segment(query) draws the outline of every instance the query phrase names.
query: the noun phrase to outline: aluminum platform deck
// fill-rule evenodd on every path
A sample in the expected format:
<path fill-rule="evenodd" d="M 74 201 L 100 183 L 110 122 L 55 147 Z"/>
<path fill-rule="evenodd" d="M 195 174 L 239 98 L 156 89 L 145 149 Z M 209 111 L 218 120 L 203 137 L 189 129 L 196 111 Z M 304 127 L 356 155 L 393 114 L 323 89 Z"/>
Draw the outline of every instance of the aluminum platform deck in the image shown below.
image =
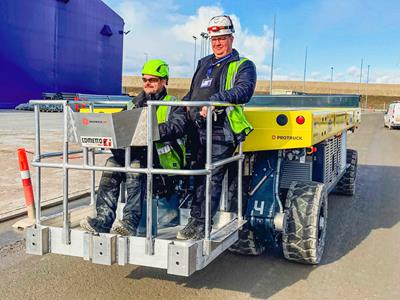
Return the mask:
<path fill-rule="evenodd" d="M 86 216 L 93 216 L 94 206 L 86 206 L 71 211 L 70 219 L 71 223 L 71 242 L 66 244 L 63 238 L 63 218 L 62 214 L 43 219 L 40 225 L 27 229 L 26 247 L 29 254 L 42 255 L 49 253 L 80 257 L 94 263 L 108 265 L 116 263 L 120 265 L 132 264 L 136 265 L 166 269 L 169 274 L 184 276 L 189 276 L 194 272 L 202 269 L 238 240 L 238 230 L 244 225 L 246 221 L 239 221 L 234 213 L 220 212 L 216 216 L 208 244 L 203 240 L 192 240 L 182 241 L 175 238 L 178 231 L 183 228 L 183 225 L 158 229 L 158 235 L 154 238 L 154 252 L 150 255 L 146 253 L 146 236 L 132 236 L 126 237 L 113 234 L 93 234 L 86 232 L 79 227 L 79 221 Z M 182 209 L 181 218 L 185 224 L 187 220 L 188 210 Z"/>

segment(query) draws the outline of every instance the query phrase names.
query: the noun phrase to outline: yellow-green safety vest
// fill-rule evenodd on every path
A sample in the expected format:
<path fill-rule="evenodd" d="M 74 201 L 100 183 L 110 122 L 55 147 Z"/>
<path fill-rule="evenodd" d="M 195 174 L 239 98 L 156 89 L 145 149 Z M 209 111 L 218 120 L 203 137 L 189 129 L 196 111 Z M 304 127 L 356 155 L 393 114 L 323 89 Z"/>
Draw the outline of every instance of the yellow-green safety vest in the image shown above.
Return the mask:
<path fill-rule="evenodd" d="M 234 133 L 237 134 L 244 132 L 245 135 L 248 135 L 253 129 L 252 125 L 248 121 L 245 116 L 242 106 L 232 106 L 226 108 L 226 111 L 230 125 Z M 233 88 L 237 72 L 241 64 L 249 59 L 241 57 L 239 61 L 234 61 L 229 64 L 226 78 L 225 87 L 225 91 Z"/>
<path fill-rule="evenodd" d="M 171 142 L 155 142 L 156 149 L 159 157 L 160 165 L 165 169 L 179 169 L 183 168 L 186 164 L 186 151 L 185 144 L 183 139 L 177 139 L 176 141 L 180 148 L 182 152 L 182 156 L 174 149 Z M 171 109 L 171 106 L 158 106 L 156 112 L 158 124 L 164 123 L 168 120 Z M 174 101 L 178 100 L 177 98 L 169 95 L 166 95 L 162 101 Z M 133 102 L 129 102 L 127 106 L 127 110 L 135 108 Z"/>
<path fill-rule="evenodd" d="M 180 148 L 181 152 L 181 157 L 173 146 L 171 142 L 155 142 L 155 144 L 161 166 L 165 169 L 179 169 L 183 168 L 186 164 L 186 150 L 184 140 L 179 137 L 176 141 Z M 164 123 L 168 120 L 172 106 L 158 106 L 156 113 L 157 117 L 158 124 Z M 177 98 L 169 95 L 166 95 L 162 101 L 177 101 Z"/>

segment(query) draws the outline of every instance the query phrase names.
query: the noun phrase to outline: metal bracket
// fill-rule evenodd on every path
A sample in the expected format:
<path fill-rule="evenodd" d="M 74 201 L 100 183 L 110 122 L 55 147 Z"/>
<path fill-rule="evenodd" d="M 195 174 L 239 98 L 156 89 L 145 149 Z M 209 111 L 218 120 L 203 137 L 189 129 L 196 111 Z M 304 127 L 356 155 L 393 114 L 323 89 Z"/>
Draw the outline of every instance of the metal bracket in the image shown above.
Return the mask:
<path fill-rule="evenodd" d="M 35 226 L 27 228 L 26 235 L 26 252 L 29 254 L 39 255 L 43 255 L 49 252 L 49 228 L 47 227 L 38 226 Z"/>
<path fill-rule="evenodd" d="M 128 262 L 128 253 L 129 249 L 128 242 L 129 241 L 128 237 L 122 236 L 121 236 L 117 238 L 118 248 L 118 264 L 121 265 L 126 265 Z"/>
<path fill-rule="evenodd" d="M 85 234 L 84 232 L 83 243 L 83 258 L 88 261 L 92 258 L 93 248 L 93 243 L 92 234 L 87 232 Z"/>
<path fill-rule="evenodd" d="M 98 236 L 93 236 L 93 241 L 92 262 L 94 263 L 106 265 L 110 265 L 116 262 L 116 242 L 117 236 L 108 234 L 101 234 Z"/>
<path fill-rule="evenodd" d="M 187 245 L 182 245 L 171 243 L 168 247 L 168 266 L 167 273 L 170 274 L 184 276 L 189 276 L 196 271 L 196 267 L 197 251 L 198 244 L 195 243 L 188 247 Z"/>

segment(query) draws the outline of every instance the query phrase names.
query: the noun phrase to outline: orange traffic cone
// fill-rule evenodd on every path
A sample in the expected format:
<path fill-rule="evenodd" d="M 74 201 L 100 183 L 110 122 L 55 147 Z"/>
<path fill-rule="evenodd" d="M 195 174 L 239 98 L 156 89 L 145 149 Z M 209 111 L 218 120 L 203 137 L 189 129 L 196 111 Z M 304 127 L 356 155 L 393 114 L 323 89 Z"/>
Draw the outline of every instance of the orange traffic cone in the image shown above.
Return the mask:
<path fill-rule="evenodd" d="M 23 148 L 18 148 L 18 154 L 19 166 L 21 174 L 22 183 L 24 191 L 25 201 L 27 209 L 28 216 L 31 220 L 35 218 L 34 197 L 31 180 L 30 175 L 29 167 L 26 152 L 27 151 Z"/>

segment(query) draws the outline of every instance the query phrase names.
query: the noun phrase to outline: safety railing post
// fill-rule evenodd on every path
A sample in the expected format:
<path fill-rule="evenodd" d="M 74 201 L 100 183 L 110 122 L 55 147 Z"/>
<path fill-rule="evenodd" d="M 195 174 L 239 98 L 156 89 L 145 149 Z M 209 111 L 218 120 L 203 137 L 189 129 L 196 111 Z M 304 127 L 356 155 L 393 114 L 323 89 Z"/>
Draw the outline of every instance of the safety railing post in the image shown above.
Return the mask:
<path fill-rule="evenodd" d="M 125 168 L 129 168 L 131 163 L 131 147 L 129 146 L 125 148 Z M 120 185 L 120 191 L 121 203 L 126 203 L 126 184 L 123 180 Z"/>
<path fill-rule="evenodd" d="M 68 162 L 68 119 L 67 104 L 68 103 L 64 102 L 63 110 L 64 116 L 64 123 L 63 132 L 64 136 L 63 143 L 63 242 L 66 244 L 70 244 L 70 218 L 68 206 L 68 197 L 69 193 L 68 189 L 69 185 L 69 170 L 67 166 Z"/>
<path fill-rule="evenodd" d="M 41 168 L 40 166 L 36 167 L 35 191 L 35 207 L 36 209 L 35 214 L 36 224 L 40 226 L 41 220 Z M 39 104 L 35 104 L 34 106 L 35 124 L 35 156 L 34 161 L 36 162 L 40 162 L 41 160 L 41 156 L 40 133 L 40 109 Z"/>
<path fill-rule="evenodd" d="M 153 116 L 153 105 L 148 103 L 147 122 L 147 194 L 146 201 L 147 205 L 146 216 L 146 236 L 145 253 L 148 255 L 153 255 L 154 253 L 153 237 L 152 230 L 152 217 L 153 219 L 152 212 L 153 212 L 152 207 L 152 199 L 153 195 L 152 185 L 153 154 L 153 122 L 152 124 Z"/>
<path fill-rule="evenodd" d="M 243 221 L 243 206 L 242 202 L 243 192 L 242 180 L 243 170 L 243 144 L 244 143 L 240 142 L 239 147 L 239 155 L 240 157 L 238 161 L 238 196 L 237 194 L 238 202 L 238 218 L 239 222 Z"/>
<path fill-rule="evenodd" d="M 89 148 L 85 147 L 83 149 L 83 156 L 84 162 L 84 166 L 88 166 L 89 162 L 88 164 L 88 157 L 89 157 L 88 153 L 88 149 Z"/>
<path fill-rule="evenodd" d="M 94 205 L 95 203 L 95 189 L 96 183 L 95 170 L 92 170 L 91 173 L 91 190 L 90 205 Z M 95 150 L 93 147 L 90 151 L 91 155 L 90 165 L 93 166 L 95 165 Z"/>
<path fill-rule="evenodd" d="M 206 131 L 206 163 L 205 168 L 210 172 L 206 176 L 206 192 L 205 196 L 206 201 L 205 206 L 205 240 L 203 250 L 203 255 L 209 255 L 210 251 L 211 251 L 210 246 L 211 221 L 211 192 L 212 184 L 211 186 L 212 174 L 212 112 L 212 106 L 207 106 Z"/>
<path fill-rule="evenodd" d="M 96 171 L 92 170 L 94 171 L 91 171 L 91 182 L 90 187 L 91 185 L 91 190 L 90 205 L 94 205 L 95 203 L 95 194 L 96 176 Z M 90 165 L 93 166 L 95 165 L 95 148 L 91 148 L 90 150 L 91 156 Z M 90 111 L 92 114 L 94 111 L 94 103 L 92 102 L 89 103 Z"/>

